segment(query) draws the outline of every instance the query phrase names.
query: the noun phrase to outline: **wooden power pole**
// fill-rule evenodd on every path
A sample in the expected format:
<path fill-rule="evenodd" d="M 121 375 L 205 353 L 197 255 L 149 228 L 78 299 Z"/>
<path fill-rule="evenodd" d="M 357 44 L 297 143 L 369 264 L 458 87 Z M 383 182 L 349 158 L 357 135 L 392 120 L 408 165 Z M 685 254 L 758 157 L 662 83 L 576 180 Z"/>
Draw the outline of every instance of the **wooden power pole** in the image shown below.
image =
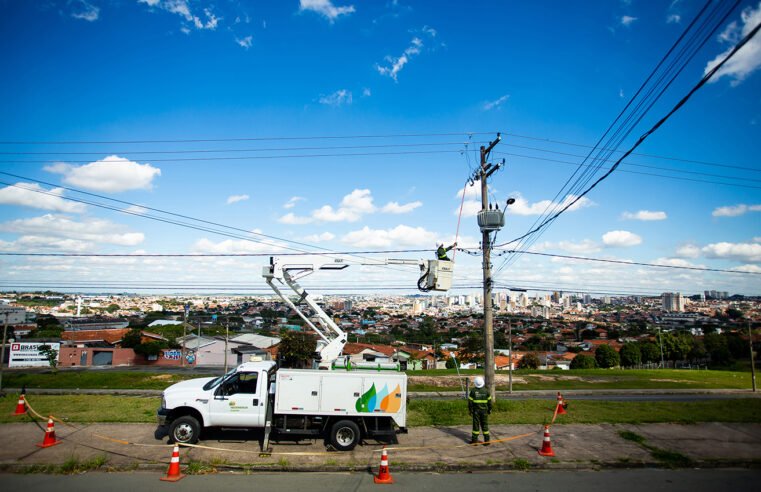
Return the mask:
<path fill-rule="evenodd" d="M 495 373 L 494 346 L 493 317 L 492 292 L 491 266 L 490 257 L 491 251 L 490 230 L 482 227 L 483 278 L 484 338 L 484 358 L 485 382 L 493 400 L 495 400 L 495 383 L 494 379 Z M 488 147 L 480 146 L 480 169 L 479 176 L 481 184 L 482 211 L 489 210 L 487 178 L 498 168 L 487 163 L 487 157 L 496 144 L 501 140 L 499 133 L 496 139 L 490 143 Z"/>

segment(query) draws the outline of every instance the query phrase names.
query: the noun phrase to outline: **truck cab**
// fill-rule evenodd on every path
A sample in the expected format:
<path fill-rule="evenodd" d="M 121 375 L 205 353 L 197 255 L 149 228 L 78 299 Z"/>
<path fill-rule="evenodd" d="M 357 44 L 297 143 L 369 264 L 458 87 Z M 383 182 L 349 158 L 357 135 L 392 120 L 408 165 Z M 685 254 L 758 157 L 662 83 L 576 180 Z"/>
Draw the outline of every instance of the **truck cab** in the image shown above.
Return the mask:
<path fill-rule="evenodd" d="M 244 363 L 218 378 L 203 378 L 181 382 L 171 386 L 164 391 L 162 398 L 162 405 L 158 412 L 159 424 L 163 426 L 168 424 L 170 439 L 176 442 L 187 443 L 196 443 L 203 427 L 246 427 L 255 428 L 264 427 L 267 413 L 269 389 L 276 366 L 271 360 L 262 362 Z"/>

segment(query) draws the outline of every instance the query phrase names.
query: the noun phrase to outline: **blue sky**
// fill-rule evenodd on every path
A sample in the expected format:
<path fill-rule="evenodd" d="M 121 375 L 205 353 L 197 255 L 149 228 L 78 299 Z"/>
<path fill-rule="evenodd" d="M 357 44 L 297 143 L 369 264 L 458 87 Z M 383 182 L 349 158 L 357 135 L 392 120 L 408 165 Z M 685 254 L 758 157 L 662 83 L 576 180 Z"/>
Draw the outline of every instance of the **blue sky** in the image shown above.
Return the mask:
<path fill-rule="evenodd" d="M 704 3 L 696 1 L 478 2 L 362 2 L 315 0 L 262 2 L 170 0 L 80 0 L 37 2 L 2 0 L 0 22 L 0 97 L 0 171 L 22 177 L 0 175 L 1 252 L 112 253 L 250 253 L 311 249 L 289 240 L 338 251 L 433 249 L 438 241 L 455 241 L 462 187 L 479 160 L 474 150 L 503 133 L 491 160 L 506 159 L 506 166 L 489 180 L 494 202 L 515 198 L 496 244 L 525 234 Z M 498 285 L 556 290 L 653 294 L 677 290 L 690 294 L 711 290 L 761 295 L 761 168 L 757 159 L 761 145 L 761 40 L 755 39 L 608 178 L 550 226 L 530 247 L 536 252 L 752 272 L 756 275 L 639 267 L 523 255 L 503 264 L 507 256 L 494 258 Z M 170 286 L 207 284 L 261 288 L 261 258 L 88 258 L 0 256 L 5 285 L 76 286 Z M 761 20 L 761 2 L 745 0 L 716 31 L 619 148 L 625 150 L 697 83 L 710 65 Z M 344 272 L 315 275 L 309 285 L 365 292 L 372 288 L 415 287 L 416 269 L 354 266 Z M 117 211 L 129 206 L 106 197 L 277 237 L 265 244 L 172 225 Z M 476 186 L 467 190 L 458 240 L 463 247 L 477 247 L 480 236 L 474 215 L 479 206 Z M 480 258 L 457 253 L 455 284 L 464 292 L 480 283 Z M 118 209 L 110 210 L 65 199 L 86 199 Z M 426 257 L 428 253 L 371 257 Z M 98 194 L 104 198 L 85 197 L 74 190 Z"/>

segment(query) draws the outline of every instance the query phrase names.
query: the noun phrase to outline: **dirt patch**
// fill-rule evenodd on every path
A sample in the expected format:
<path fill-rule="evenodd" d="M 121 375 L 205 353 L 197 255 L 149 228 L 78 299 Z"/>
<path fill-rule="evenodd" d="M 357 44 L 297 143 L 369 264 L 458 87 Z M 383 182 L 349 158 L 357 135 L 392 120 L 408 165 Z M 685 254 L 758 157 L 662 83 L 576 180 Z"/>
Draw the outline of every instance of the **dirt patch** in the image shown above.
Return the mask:
<path fill-rule="evenodd" d="M 160 374 L 162 375 L 158 375 L 152 376 L 149 378 L 152 380 L 168 380 L 173 378 L 174 376 L 171 374 Z"/>
<path fill-rule="evenodd" d="M 443 388 L 460 388 L 465 385 L 465 379 L 469 379 L 467 377 L 449 376 L 409 376 L 408 381 L 409 385 L 424 385 Z M 495 375 L 495 383 L 498 385 L 506 385 L 509 381 L 509 376 L 505 375 Z M 513 377 L 513 384 L 525 384 L 527 380 L 517 377 Z"/>

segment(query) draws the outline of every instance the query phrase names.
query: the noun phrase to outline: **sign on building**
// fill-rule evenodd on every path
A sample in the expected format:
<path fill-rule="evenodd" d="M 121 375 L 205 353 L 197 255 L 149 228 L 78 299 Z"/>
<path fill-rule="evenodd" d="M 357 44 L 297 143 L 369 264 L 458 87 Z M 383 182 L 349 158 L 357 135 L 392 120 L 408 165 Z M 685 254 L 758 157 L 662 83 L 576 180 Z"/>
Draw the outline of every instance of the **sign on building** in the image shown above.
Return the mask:
<path fill-rule="evenodd" d="M 16 342 L 10 344 L 11 348 L 9 358 L 8 367 L 49 367 L 49 361 L 44 355 L 39 352 L 39 348 L 46 345 L 60 353 L 60 343 L 20 343 Z M 58 361 L 58 354 L 55 359 Z"/>

